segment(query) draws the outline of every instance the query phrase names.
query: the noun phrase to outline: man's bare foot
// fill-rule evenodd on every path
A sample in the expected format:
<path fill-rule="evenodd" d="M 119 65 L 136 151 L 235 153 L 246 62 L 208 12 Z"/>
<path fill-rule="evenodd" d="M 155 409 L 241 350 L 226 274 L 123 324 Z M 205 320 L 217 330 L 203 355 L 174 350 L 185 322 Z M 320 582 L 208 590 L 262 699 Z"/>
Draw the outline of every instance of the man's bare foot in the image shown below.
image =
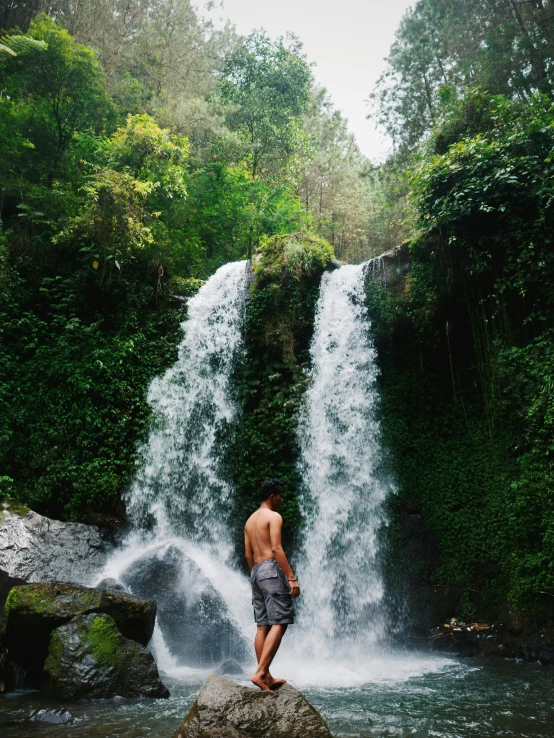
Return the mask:
<path fill-rule="evenodd" d="M 264 691 L 271 691 L 266 678 L 262 675 L 255 673 L 251 678 L 251 682 L 257 686 Z"/>
<path fill-rule="evenodd" d="M 268 674 L 267 681 L 269 688 L 274 691 L 279 689 L 281 687 L 286 683 L 286 679 L 277 679 L 273 678 L 270 674 Z"/>

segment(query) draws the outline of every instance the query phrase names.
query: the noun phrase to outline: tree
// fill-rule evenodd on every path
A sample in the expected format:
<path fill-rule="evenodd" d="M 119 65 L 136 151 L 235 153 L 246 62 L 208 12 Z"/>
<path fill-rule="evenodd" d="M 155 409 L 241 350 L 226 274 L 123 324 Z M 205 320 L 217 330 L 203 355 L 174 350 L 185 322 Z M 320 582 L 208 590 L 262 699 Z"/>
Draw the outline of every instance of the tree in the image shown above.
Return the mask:
<path fill-rule="evenodd" d="M 103 71 L 93 52 L 75 41 L 67 32 L 45 15 L 37 17 L 31 24 L 27 35 L 31 41 L 36 40 L 45 46 L 41 53 L 19 53 L 14 57 L 7 55 L 0 69 L 4 94 L 11 100 L 17 100 L 19 118 L 26 137 L 47 164 L 46 178 L 52 178 L 68 147 L 76 129 L 91 128 L 96 134 L 104 131 L 112 110 L 106 91 Z M 7 44 L 13 43 L 16 52 L 19 36 L 7 36 L 3 42 Z"/>
<path fill-rule="evenodd" d="M 273 43 L 264 32 L 254 32 L 244 40 L 228 58 L 225 65 L 221 85 L 221 95 L 228 107 L 226 118 L 229 129 L 238 133 L 245 146 L 244 158 L 252 177 L 278 175 L 285 172 L 294 155 L 299 149 L 302 138 L 302 115 L 307 109 L 310 99 L 311 71 L 301 52 L 301 44 L 293 37 L 281 38 Z"/>
<path fill-rule="evenodd" d="M 419 0 L 402 20 L 387 60 L 387 67 L 371 96 L 373 107 L 372 115 L 392 137 L 397 147 L 411 150 L 427 135 L 441 114 L 443 106 L 469 88 L 480 87 L 484 92 L 528 100 L 534 91 L 550 93 L 554 84 L 554 15 L 552 2 L 509 0 Z"/>

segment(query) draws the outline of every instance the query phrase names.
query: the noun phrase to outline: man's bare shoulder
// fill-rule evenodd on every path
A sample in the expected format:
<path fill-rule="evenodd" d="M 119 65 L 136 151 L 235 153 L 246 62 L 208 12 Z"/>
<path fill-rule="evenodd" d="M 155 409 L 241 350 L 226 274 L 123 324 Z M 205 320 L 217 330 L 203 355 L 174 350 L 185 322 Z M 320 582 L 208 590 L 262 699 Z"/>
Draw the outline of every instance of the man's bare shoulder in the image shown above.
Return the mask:
<path fill-rule="evenodd" d="M 246 522 L 245 527 L 248 527 L 253 524 L 267 523 L 271 521 L 282 520 L 281 515 L 278 513 L 267 508 L 259 508 L 250 516 Z"/>
<path fill-rule="evenodd" d="M 249 527 L 257 518 L 260 511 L 256 510 L 253 514 L 250 515 L 245 524 L 245 528 Z"/>

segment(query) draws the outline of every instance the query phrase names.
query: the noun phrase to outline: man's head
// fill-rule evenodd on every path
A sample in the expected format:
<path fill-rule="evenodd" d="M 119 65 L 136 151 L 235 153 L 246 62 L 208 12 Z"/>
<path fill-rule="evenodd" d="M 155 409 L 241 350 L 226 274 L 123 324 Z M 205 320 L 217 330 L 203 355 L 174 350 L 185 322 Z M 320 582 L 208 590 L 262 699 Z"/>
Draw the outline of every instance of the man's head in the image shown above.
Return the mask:
<path fill-rule="evenodd" d="M 277 511 L 282 505 L 283 501 L 284 485 L 282 481 L 278 479 L 269 479 L 262 482 L 259 489 L 259 497 L 260 503 L 265 502 L 269 503 L 272 510 Z"/>

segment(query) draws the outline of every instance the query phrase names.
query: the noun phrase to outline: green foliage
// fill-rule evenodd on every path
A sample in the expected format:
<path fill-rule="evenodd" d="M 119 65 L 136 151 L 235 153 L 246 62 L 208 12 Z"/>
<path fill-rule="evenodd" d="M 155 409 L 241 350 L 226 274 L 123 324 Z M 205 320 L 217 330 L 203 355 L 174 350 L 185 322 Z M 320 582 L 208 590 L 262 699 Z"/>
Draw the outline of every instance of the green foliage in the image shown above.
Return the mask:
<path fill-rule="evenodd" d="M 494 0 L 484 3 L 480 0 L 419 0 L 405 15 L 399 26 L 387 60 L 387 67 L 372 95 L 374 106 L 373 115 L 391 136 L 400 150 L 412 150 L 429 134 L 440 118 L 442 113 L 459 95 L 464 96 L 467 89 L 479 87 L 489 94 L 502 94 L 525 103 L 534 92 L 552 93 L 554 81 L 554 16 L 550 3 L 536 2 L 524 3 L 513 0 Z"/>
<path fill-rule="evenodd" d="M 190 172 L 188 180 L 189 203 L 185 210 L 179 227 L 185 246 L 177 257 L 178 261 L 175 265 L 182 273 L 186 268 L 199 277 L 206 277 L 225 262 L 244 258 L 254 243 L 258 243 L 263 236 L 290 232 L 309 225 L 309 214 L 303 209 L 297 196 L 291 193 L 286 184 L 269 183 L 259 178 L 253 178 L 242 164 L 227 166 L 217 161 Z"/>
<path fill-rule="evenodd" d="M 454 107 L 436 131 L 413 174 L 414 202 L 422 231 L 410 246 L 410 274 L 387 294 L 373 288 L 370 298 L 382 369 L 381 373 L 383 428 L 402 497 L 417 499 L 440 551 L 440 561 L 430 565 L 430 581 L 460 588 L 465 617 L 500 619 L 508 603 L 539 623 L 554 619 L 553 477 L 553 412 L 552 379 L 554 347 L 552 297 L 553 268 L 551 218 L 554 112 L 550 99 L 535 94 L 526 105 L 476 91 Z"/>
<path fill-rule="evenodd" d="M 298 503 L 300 480 L 297 467 L 298 450 L 296 436 L 297 418 L 306 384 L 309 361 L 309 348 L 321 275 L 333 253 L 329 245 L 321 239 L 304 234 L 268 238 L 255 257 L 255 280 L 251 289 L 251 299 L 247 307 L 245 331 L 245 356 L 237 368 L 235 380 L 242 400 L 243 410 L 229 462 L 232 469 L 238 495 L 235 511 L 235 530 L 241 532 L 246 516 L 258 506 L 257 493 L 261 481 L 266 478 L 282 478 L 285 483 L 285 503 L 282 510 L 285 524 L 285 546 L 291 546 L 301 525 Z"/>
<path fill-rule="evenodd" d="M 285 176 L 253 177 L 246 164 L 231 156 L 237 139 L 226 129 L 217 143 L 210 134 L 202 145 L 211 153 L 206 161 L 196 151 L 193 165 L 189 161 L 189 141 L 165 128 L 145 110 L 145 101 L 160 93 L 156 109 L 164 108 L 165 119 L 176 120 L 151 74 L 162 69 L 157 63 L 132 70 L 132 111 L 125 110 L 119 85 L 115 103 L 109 93 L 122 81 L 123 71 L 111 57 L 105 72 L 92 51 L 43 14 L 32 21 L 26 36 L 16 30 L 2 42 L 12 44 L 17 55 L 3 54 L 0 63 L 0 191 L 1 214 L 0 249 L 0 472 L 10 482 L 6 493 L 53 517 L 84 519 L 92 512 L 121 510 L 120 497 L 133 472 L 136 448 L 148 426 L 149 412 L 145 397 L 149 381 L 175 359 L 183 304 L 171 296 L 188 296 L 223 263 L 241 258 L 264 237 L 309 228 L 309 217 Z M 268 66 L 260 65 L 258 82 L 266 91 L 292 74 L 283 93 L 291 118 L 281 133 L 292 134 L 309 93 L 309 71 L 296 48 L 266 42 Z M 164 28 L 158 27 L 155 43 L 162 54 L 170 53 Z M 278 128 L 281 124 L 267 98 L 262 118 Z M 195 13 L 178 2 L 173 9 L 183 23 Z M 284 153 L 284 138 L 272 150 Z M 129 47 L 116 50 L 129 60 Z M 67 8 L 66 20 L 77 11 Z"/>
<path fill-rule="evenodd" d="M 0 39 L 0 52 L 9 54 L 13 56 L 31 53 L 41 52 L 46 50 L 47 46 L 46 42 L 25 36 L 15 35 L 11 35 L 9 36 L 5 36 Z"/>
<path fill-rule="evenodd" d="M 302 139 L 302 127 L 301 116 L 306 111 L 310 98 L 311 73 L 308 64 L 301 55 L 301 46 L 292 39 L 279 39 L 274 43 L 262 32 L 256 31 L 242 41 L 226 60 L 220 94 L 228 105 L 227 120 L 230 131 L 237 131 L 246 147 L 246 160 L 252 176 L 275 174 L 286 168 Z"/>
<path fill-rule="evenodd" d="M 75 130 L 89 128 L 98 133 L 103 130 L 112 112 L 110 102 L 105 92 L 103 71 L 92 51 L 78 43 L 62 28 L 45 15 L 39 15 L 29 27 L 27 46 L 34 40 L 44 43 L 46 48 L 39 53 L 18 53 L 16 57 L 5 57 L 0 68 L 5 95 L 14 100 L 21 130 L 50 165 L 41 175 L 51 178 L 58 171 Z M 23 42 L 19 36 L 14 36 L 19 40 L 15 45 L 20 47 Z M 10 44 L 10 36 L 5 39 Z"/>

